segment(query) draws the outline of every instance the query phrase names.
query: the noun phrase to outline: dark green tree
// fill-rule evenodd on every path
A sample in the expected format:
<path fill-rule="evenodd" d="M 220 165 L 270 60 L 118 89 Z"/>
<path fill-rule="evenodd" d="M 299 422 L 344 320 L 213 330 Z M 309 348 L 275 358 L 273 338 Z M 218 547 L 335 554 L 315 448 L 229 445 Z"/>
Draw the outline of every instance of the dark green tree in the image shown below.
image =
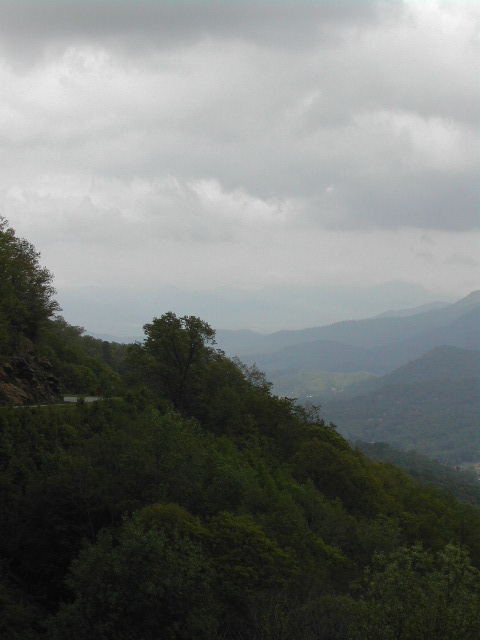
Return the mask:
<path fill-rule="evenodd" d="M 132 367 L 147 383 L 154 386 L 178 410 L 183 412 L 190 409 L 196 396 L 198 397 L 202 383 L 202 375 L 208 362 L 217 357 L 218 353 L 214 348 L 215 340 L 215 332 L 207 323 L 194 316 L 177 317 L 174 313 L 169 312 L 143 326 L 146 336 L 143 345 L 138 344 L 131 348 L 129 360 Z"/>

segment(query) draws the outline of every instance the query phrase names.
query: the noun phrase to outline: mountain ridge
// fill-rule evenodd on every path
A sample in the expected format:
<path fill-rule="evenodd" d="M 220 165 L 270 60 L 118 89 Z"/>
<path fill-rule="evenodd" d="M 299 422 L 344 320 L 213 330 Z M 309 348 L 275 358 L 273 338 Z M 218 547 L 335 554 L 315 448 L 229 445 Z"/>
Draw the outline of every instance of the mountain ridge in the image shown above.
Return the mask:
<path fill-rule="evenodd" d="M 456 302 L 437 309 L 431 309 L 407 316 L 374 317 L 361 320 L 346 320 L 326 325 L 298 330 L 287 330 L 266 334 L 261 334 L 248 330 L 233 331 L 225 330 L 217 330 L 217 344 L 230 356 L 251 357 L 261 353 L 269 353 L 285 347 L 322 340 L 340 342 L 359 347 L 372 347 L 398 340 L 398 332 L 402 331 L 405 338 L 426 329 L 447 324 L 472 309 L 480 307 L 480 290 L 471 293 Z"/>
<path fill-rule="evenodd" d="M 412 359 L 417 358 L 436 346 L 449 345 L 470 349 L 480 349 L 480 292 L 477 291 L 448 306 L 440 309 L 425 311 L 414 316 L 379 318 L 356 321 L 345 321 L 331 325 L 297 331 L 279 332 L 258 338 L 247 333 L 250 345 L 255 344 L 258 349 L 249 352 L 241 342 L 242 336 L 237 334 L 237 354 L 225 344 L 225 334 L 220 334 L 218 341 L 220 347 L 229 355 L 236 355 L 249 364 L 255 363 L 261 368 L 268 370 L 293 368 L 298 370 L 347 372 L 354 371 L 368 371 L 378 375 L 391 371 Z"/>

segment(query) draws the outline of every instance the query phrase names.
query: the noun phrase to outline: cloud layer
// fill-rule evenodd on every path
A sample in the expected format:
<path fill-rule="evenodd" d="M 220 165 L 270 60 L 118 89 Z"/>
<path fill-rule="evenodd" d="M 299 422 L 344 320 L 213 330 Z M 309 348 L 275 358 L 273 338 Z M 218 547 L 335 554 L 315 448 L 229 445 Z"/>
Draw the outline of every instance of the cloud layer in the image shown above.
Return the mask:
<path fill-rule="evenodd" d="M 480 8 L 472 2 L 254 2 L 33 2 L 8 0 L 0 4 L 0 201 L 11 224 L 38 246 L 61 287 L 114 284 L 118 278 L 134 287 L 146 283 L 195 289 L 233 286 L 243 288 L 310 282 L 328 284 L 408 280 L 438 292 L 459 296 L 478 286 L 479 213 L 480 209 L 478 134 L 480 58 L 479 54 Z"/>

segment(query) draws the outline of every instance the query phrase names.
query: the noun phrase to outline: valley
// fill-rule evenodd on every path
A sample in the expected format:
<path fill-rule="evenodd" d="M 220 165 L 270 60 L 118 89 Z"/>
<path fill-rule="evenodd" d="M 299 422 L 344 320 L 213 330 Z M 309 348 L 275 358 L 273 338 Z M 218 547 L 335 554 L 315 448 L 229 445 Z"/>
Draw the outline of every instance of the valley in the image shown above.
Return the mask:
<path fill-rule="evenodd" d="M 342 322 L 331 325 L 299 331 L 281 332 L 263 336 L 250 333 L 218 332 L 219 344 L 224 350 L 265 371 L 275 394 L 295 398 L 302 404 L 321 405 L 321 414 L 326 421 L 334 423 L 341 434 L 350 439 L 371 442 L 386 442 L 405 451 L 413 450 L 452 466 L 473 467 L 480 458 L 480 292 L 476 291 L 455 303 L 389 313 L 370 319 Z"/>

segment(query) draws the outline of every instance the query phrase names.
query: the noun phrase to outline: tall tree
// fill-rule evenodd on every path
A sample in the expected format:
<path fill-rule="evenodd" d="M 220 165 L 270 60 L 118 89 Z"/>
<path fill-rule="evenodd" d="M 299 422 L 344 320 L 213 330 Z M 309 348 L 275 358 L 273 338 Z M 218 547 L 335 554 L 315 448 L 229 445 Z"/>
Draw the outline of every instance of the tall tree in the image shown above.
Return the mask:
<path fill-rule="evenodd" d="M 174 313 L 169 312 L 143 326 L 146 336 L 143 345 L 135 345 L 130 354 L 130 361 L 137 370 L 141 369 L 145 379 L 157 386 L 167 400 L 171 401 L 175 408 L 181 411 L 187 409 L 201 378 L 201 374 L 206 364 L 215 358 L 218 352 L 214 349 L 215 339 L 215 332 L 207 323 L 194 316 L 177 317 Z"/>

